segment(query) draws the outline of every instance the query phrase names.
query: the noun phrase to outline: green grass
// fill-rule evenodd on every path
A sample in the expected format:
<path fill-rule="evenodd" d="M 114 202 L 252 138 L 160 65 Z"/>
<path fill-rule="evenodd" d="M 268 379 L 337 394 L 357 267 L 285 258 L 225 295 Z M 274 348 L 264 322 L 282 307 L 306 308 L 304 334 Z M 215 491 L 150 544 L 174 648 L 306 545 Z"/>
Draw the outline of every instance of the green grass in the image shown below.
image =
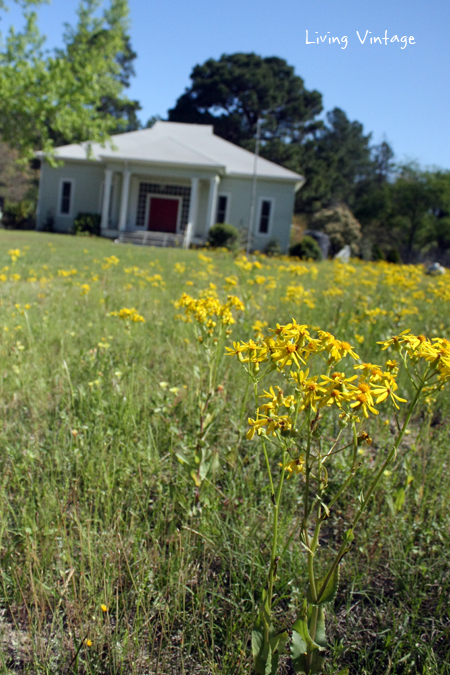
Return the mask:
<path fill-rule="evenodd" d="M 217 464 L 198 506 L 195 485 L 175 455 L 188 451 L 198 425 L 198 402 L 204 376 L 204 363 L 191 326 L 173 317 L 180 312 L 171 304 L 185 291 L 195 296 L 214 282 L 221 295 L 226 276 L 237 275 L 235 291 L 248 307 L 233 328 L 232 339 L 249 339 L 257 318 L 272 326 L 292 319 L 319 326 L 353 342 L 364 360 L 381 358 L 376 342 L 406 328 L 449 337 L 450 311 L 444 287 L 420 274 L 385 284 L 377 271 L 357 265 L 350 276 L 330 263 L 303 266 L 307 273 L 286 270 L 288 263 L 262 259 L 262 270 L 242 271 L 226 253 L 207 253 L 211 261 L 200 260 L 196 251 L 129 247 L 89 238 L 0 231 L 0 293 L 0 396 L 2 428 L 0 462 L 0 673 L 217 674 L 251 673 L 250 638 L 256 605 L 267 571 L 271 509 L 264 459 L 258 441 L 245 441 L 246 421 L 253 405 L 241 406 L 247 380 L 235 359 L 225 359 L 220 372 L 219 417 L 208 439 Z M 391 475 L 385 477 L 359 527 L 352 551 L 344 558 L 339 594 L 329 617 L 327 675 L 349 666 L 351 674 L 450 674 L 449 419 L 448 393 L 442 392 L 435 403 L 419 411 Z M 299 540 L 293 536 L 278 571 L 279 623 L 292 625 L 301 602 L 305 581 L 305 561 Z M 324 528 L 322 545 L 337 550 L 362 486 L 359 480 Z M 288 536 L 298 523 L 302 481 L 292 478 L 283 498 L 281 528 Z M 383 418 L 373 424 L 373 462 L 389 442 L 390 431 Z M 146 320 L 129 326 L 108 312 L 134 307 Z M 408 476 L 412 476 L 402 508 L 395 501 Z M 12 263 L 7 250 L 19 248 L 25 254 Z M 316 307 L 304 305 L 304 290 L 311 292 Z M 328 288 L 343 288 L 343 296 L 322 295 Z M 366 311 L 377 308 L 385 311 L 371 319 Z M 278 287 L 267 290 L 267 277 L 273 277 Z M 58 270 L 77 270 L 76 274 L 58 277 Z M 280 672 L 292 673 L 286 658 Z M 185 264 L 185 271 L 174 271 L 175 262 Z M 89 284 L 90 291 L 83 296 L 81 284 Z M 288 286 L 297 288 L 285 301 Z M 408 396 L 408 383 L 403 381 L 402 392 Z M 104 263 L 113 254 L 120 261 Z"/>

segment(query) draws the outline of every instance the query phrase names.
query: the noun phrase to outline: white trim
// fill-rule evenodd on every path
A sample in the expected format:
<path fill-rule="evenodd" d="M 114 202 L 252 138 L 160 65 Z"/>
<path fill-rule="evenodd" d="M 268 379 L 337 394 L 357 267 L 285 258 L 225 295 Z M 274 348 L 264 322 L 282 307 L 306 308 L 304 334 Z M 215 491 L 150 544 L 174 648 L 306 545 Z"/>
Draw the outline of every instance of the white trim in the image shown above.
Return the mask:
<path fill-rule="evenodd" d="M 275 198 L 271 197 L 260 196 L 258 202 L 258 208 L 257 215 L 258 213 L 257 224 L 257 230 L 254 236 L 260 236 L 265 237 L 271 235 L 275 206 Z M 266 201 L 271 203 L 269 216 L 268 231 L 266 232 L 260 232 L 260 225 L 262 213 L 262 203 Z"/>
<path fill-rule="evenodd" d="M 220 177 L 216 175 L 211 177 L 209 181 L 208 206 L 207 209 L 207 225 L 206 232 L 209 232 L 210 228 L 215 224 L 215 218 L 217 213 L 217 209 L 218 189 L 220 182 Z"/>
<path fill-rule="evenodd" d="M 120 206 L 119 219 L 118 227 L 119 231 L 126 231 L 128 222 L 129 206 L 129 190 L 131 177 L 132 173 L 126 165 L 122 173 L 122 189 Z"/>
<path fill-rule="evenodd" d="M 45 159 L 42 159 L 40 169 L 39 178 L 38 199 L 36 212 L 36 216 L 37 226 L 38 224 L 40 229 L 41 225 L 41 209 L 43 197 L 44 187 L 44 175 Z"/>
<path fill-rule="evenodd" d="M 144 226 L 136 226 L 136 231 L 148 231 L 148 223 L 150 215 L 150 203 L 152 198 L 166 199 L 170 199 L 178 201 L 177 219 L 176 228 L 177 235 L 180 231 L 180 227 L 182 211 L 182 205 L 183 197 L 181 196 L 160 194 L 161 193 L 146 193 L 146 206 L 145 211 Z"/>
<path fill-rule="evenodd" d="M 219 201 L 220 197 L 226 197 L 227 199 L 226 207 L 225 212 L 225 218 L 223 222 L 225 223 L 229 223 L 230 210 L 231 200 L 231 193 L 227 192 L 219 192 L 217 195 L 217 199 L 215 216 L 215 220 L 214 224 L 218 223 L 217 216 Z"/>
<path fill-rule="evenodd" d="M 183 246 L 184 248 L 188 249 L 197 223 L 199 195 L 199 177 L 192 177 L 191 180 L 190 203 L 188 221 L 185 231 Z"/>
<path fill-rule="evenodd" d="M 104 193 L 105 187 L 105 181 L 104 179 L 101 183 L 100 188 L 99 202 L 98 209 L 99 213 L 102 214 L 103 210 Z"/>
<path fill-rule="evenodd" d="M 101 224 L 101 229 L 105 230 L 109 228 L 110 223 L 111 201 L 111 193 L 112 187 L 113 171 L 107 168 L 105 171 L 105 177 L 102 183 L 100 193 L 101 200 L 100 202 Z"/>
<path fill-rule="evenodd" d="M 73 210 L 75 190 L 75 180 L 72 178 L 60 178 L 59 182 L 58 197 L 57 212 L 58 216 L 63 217 L 73 217 Z M 69 213 L 62 213 L 61 209 L 62 197 L 62 187 L 64 183 L 70 183 L 71 185 L 70 197 L 69 206 Z"/>

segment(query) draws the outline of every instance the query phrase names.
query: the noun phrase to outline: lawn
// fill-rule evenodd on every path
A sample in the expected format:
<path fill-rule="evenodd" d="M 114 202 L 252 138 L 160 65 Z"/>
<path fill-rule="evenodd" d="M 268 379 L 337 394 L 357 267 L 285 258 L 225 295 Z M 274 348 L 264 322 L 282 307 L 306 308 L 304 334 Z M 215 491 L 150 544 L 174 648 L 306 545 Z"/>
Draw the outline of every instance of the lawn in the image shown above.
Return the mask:
<path fill-rule="evenodd" d="M 116 245 L 102 239 L 0 230 L 0 400 L 2 415 L 0 490 L 0 673 L 215 674 L 252 673 L 251 636 L 271 558 L 272 499 L 266 464 L 277 477 L 285 470 L 275 447 L 270 445 L 266 461 L 261 435 L 250 439 L 248 418 L 255 419 L 255 401 L 240 359 L 222 354 L 240 342 L 260 344 L 270 331 L 295 319 L 317 337 L 320 328 L 349 343 L 358 359 L 346 356 L 345 366 L 396 358 L 395 348 L 383 350 L 379 344 L 407 330 L 430 337 L 450 338 L 450 296 L 448 276 L 429 277 L 422 267 L 366 263 L 302 262 L 295 259 L 233 256 L 225 251 L 162 249 Z M 334 603 L 327 604 L 327 657 L 323 672 L 330 675 L 348 666 L 350 675 L 397 673 L 450 674 L 450 560 L 449 387 L 425 397 L 415 411 L 395 459 L 383 473 L 341 566 L 341 577 Z M 386 402 L 364 423 L 374 442 L 360 446 L 356 478 L 340 496 L 339 472 L 346 467 L 346 454 L 329 466 L 330 495 L 339 495 L 319 537 L 325 563 L 337 552 L 357 508 L 368 478 L 378 469 L 396 433 L 395 408 Z M 293 624 L 301 609 L 308 576 L 306 550 L 298 531 L 306 478 L 299 472 L 284 483 L 279 512 L 280 560 L 274 579 L 275 620 L 280 629 Z M 210 326 L 187 320 L 182 294 L 212 303 L 236 296 L 244 307 L 230 306 L 234 324 Z M 329 408 L 323 427 L 324 439 L 337 438 L 340 409 Z M 399 374 L 397 396 L 410 402 L 415 388 L 403 372 Z M 281 372 L 270 372 L 263 388 L 283 384 Z M 294 673 L 288 655 L 281 655 L 279 673 Z M 400 403 L 397 423 L 408 405 Z"/>

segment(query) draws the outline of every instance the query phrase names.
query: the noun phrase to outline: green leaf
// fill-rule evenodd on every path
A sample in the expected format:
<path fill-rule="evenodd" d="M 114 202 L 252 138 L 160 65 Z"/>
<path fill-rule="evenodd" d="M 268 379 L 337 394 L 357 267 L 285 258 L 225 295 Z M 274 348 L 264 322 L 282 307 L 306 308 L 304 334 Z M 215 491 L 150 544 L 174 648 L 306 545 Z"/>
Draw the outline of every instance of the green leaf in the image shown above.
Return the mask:
<path fill-rule="evenodd" d="M 349 675 L 349 668 L 347 667 L 337 673 L 337 675 Z"/>
<path fill-rule="evenodd" d="M 339 583 L 340 570 L 338 565 L 327 582 L 326 581 L 327 575 L 315 580 L 316 592 L 319 598 L 315 603 L 311 593 L 311 588 L 308 586 L 307 595 L 308 603 L 320 605 L 333 602 L 337 594 Z M 323 589 L 325 582 L 326 582 L 325 588 Z"/>
<path fill-rule="evenodd" d="M 296 673 L 307 673 L 311 675 L 319 674 L 321 672 L 325 659 L 320 652 L 327 647 L 325 631 L 325 619 L 323 607 L 308 607 L 308 622 L 309 628 L 306 624 L 305 611 L 305 603 L 303 607 L 302 617 L 298 619 L 294 627 L 291 650 L 293 667 Z M 310 633 L 311 626 L 315 612 L 317 612 L 316 632 L 314 642 L 312 639 Z M 299 627 L 301 630 L 301 634 L 296 632 Z"/>
<path fill-rule="evenodd" d="M 296 673 L 306 673 L 307 669 L 306 656 L 307 656 L 306 652 L 303 654 L 299 654 L 296 658 L 292 657 L 292 664 L 294 669 Z"/>
<path fill-rule="evenodd" d="M 325 657 L 320 654 L 318 650 L 314 650 L 312 657 L 311 666 L 309 671 L 310 675 L 318 675 L 322 670 L 325 659 Z"/>
<path fill-rule="evenodd" d="M 320 655 L 318 648 L 312 652 L 310 665 L 308 667 L 307 658 L 307 654 L 302 654 L 299 658 L 295 660 L 293 658 L 292 664 L 296 673 L 309 673 L 309 675 L 317 675 L 321 672 L 325 659 L 326 658 Z"/>
<path fill-rule="evenodd" d="M 401 511 L 405 502 L 405 491 L 402 487 L 396 492 L 395 509 L 398 513 L 399 512 Z"/>
<path fill-rule="evenodd" d="M 252 632 L 252 653 L 254 662 L 254 666 L 256 675 L 276 675 L 278 666 L 279 654 L 274 652 L 272 645 L 272 643 L 276 644 L 277 648 L 284 644 L 288 634 L 282 633 L 272 638 L 266 643 L 264 639 L 264 633 L 260 630 L 257 629 Z M 287 636 L 284 640 L 283 635 Z"/>
<path fill-rule="evenodd" d="M 266 667 L 269 657 L 270 644 L 265 644 L 264 635 L 260 630 L 254 630 L 252 633 L 252 650 L 255 672 L 258 675 L 266 675 Z"/>
<path fill-rule="evenodd" d="M 325 614 L 323 606 L 319 606 L 318 610 L 318 614 L 316 626 L 316 630 L 314 640 L 322 649 L 326 649 L 328 645 L 326 640 L 325 619 Z M 308 619 L 309 631 L 311 634 L 311 625 L 312 621 L 313 607 L 310 606 L 308 609 Z"/>
<path fill-rule="evenodd" d="M 279 656 L 278 654 L 272 654 L 272 650 L 269 646 L 269 657 L 266 664 L 266 670 L 265 675 L 277 675 Z"/>
<path fill-rule="evenodd" d="M 288 632 L 284 631 L 272 637 L 269 640 L 271 648 L 273 654 L 283 654 L 285 645 L 288 639 Z"/>
<path fill-rule="evenodd" d="M 291 652 L 294 668 L 301 667 L 305 654 L 319 648 L 319 645 L 312 640 L 309 632 L 307 618 L 307 605 L 305 599 L 300 616 L 294 624 L 293 629 L 291 645 Z M 296 670 L 296 672 L 303 672 L 301 669 L 300 670 Z"/>
<path fill-rule="evenodd" d="M 197 488 L 199 488 L 201 485 L 201 481 L 196 471 L 193 469 L 190 474 Z"/>
<path fill-rule="evenodd" d="M 261 653 L 264 641 L 264 637 L 263 633 L 259 630 L 253 630 L 251 638 L 252 652 L 253 657 L 255 658 Z"/>
<path fill-rule="evenodd" d="M 188 463 L 187 459 L 186 458 L 182 453 L 176 452 L 175 455 L 179 462 L 183 465 Z"/>

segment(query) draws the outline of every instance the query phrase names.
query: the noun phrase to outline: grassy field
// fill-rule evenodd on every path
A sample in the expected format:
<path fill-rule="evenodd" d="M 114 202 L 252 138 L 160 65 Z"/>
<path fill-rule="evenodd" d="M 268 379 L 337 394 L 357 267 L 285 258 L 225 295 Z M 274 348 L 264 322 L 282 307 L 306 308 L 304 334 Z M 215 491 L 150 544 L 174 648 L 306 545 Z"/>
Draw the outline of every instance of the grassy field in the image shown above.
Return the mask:
<path fill-rule="evenodd" d="M 219 358 L 214 376 L 214 416 L 206 423 L 207 352 L 175 302 L 184 292 L 194 297 L 236 295 L 246 310 L 236 311 L 225 344 L 249 339 L 291 320 L 330 332 L 353 345 L 363 363 L 391 356 L 376 344 L 407 329 L 430 336 L 450 337 L 450 295 L 448 277 L 427 277 L 422 268 L 379 264 L 300 263 L 289 259 L 254 258 L 250 261 L 221 252 L 130 247 L 92 238 L 0 231 L 0 398 L 2 418 L 0 488 L 0 673 L 252 674 L 250 639 L 260 591 L 266 580 L 270 543 L 271 498 L 260 439 L 247 440 L 247 418 L 255 416 L 244 370 L 235 358 Z M 419 406 L 394 464 L 384 474 L 341 567 L 341 581 L 333 609 L 328 612 L 326 675 L 348 666 L 352 675 L 427 673 L 450 674 L 450 559 L 449 388 Z M 289 539 L 277 572 L 278 622 L 292 625 L 301 605 L 306 579 L 306 553 L 295 533 L 304 481 L 296 475 L 286 484 L 281 504 L 280 532 Z M 368 424 L 374 444 L 361 452 L 361 471 L 324 526 L 321 541 L 324 551 L 336 551 L 356 507 L 366 473 L 372 471 L 394 431 L 386 408 Z M 208 469 L 197 479 L 194 457 L 203 425 L 208 424 Z M 402 376 L 397 394 L 411 400 L 411 384 Z M 333 438 L 339 417 L 332 415 L 326 432 Z M 282 656 L 279 672 L 293 673 L 287 657 Z M 274 471 L 280 471 L 275 453 L 269 457 Z"/>

